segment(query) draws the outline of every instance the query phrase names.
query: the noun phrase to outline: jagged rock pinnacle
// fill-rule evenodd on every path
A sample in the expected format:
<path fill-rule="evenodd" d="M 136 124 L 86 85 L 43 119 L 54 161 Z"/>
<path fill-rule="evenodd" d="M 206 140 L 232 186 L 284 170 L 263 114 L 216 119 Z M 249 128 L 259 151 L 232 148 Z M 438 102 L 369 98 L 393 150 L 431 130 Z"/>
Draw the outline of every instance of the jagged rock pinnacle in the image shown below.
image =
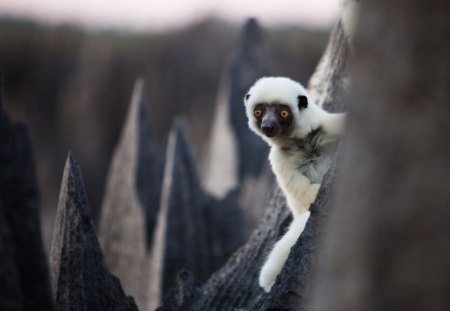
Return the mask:
<path fill-rule="evenodd" d="M 89 207 L 79 166 L 69 152 L 64 171 L 55 224 L 50 258 L 53 284 L 53 293 L 56 310 L 138 310 L 132 298 L 126 296 L 121 288 L 120 281 L 108 271 L 95 231 L 90 215 Z"/>
<path fill-rule="evenodd" d="M 175 279 L 176 272 L 183 268 L 187 268 L 204 278 L 210 270 L 208 257 L 211 253 L 208 248 L 207 231 L 204 211 L 210 199 L 203 191 L 201 187 L 197 169 L 191 150 L 187 141 L 185 125 L 180 120 L 176 120 L 169 137 L 166 155 L 160 214 L 159 215 L 151 255 L 151 274 L 154 280 L 149 299 L 152 307 L 157 307 L 164 293 Z"/>
<path fill-rule="evenodd" d="M 229 70 L 229 116 L 232 127 L 238 140 L 239 177 L 241 181 L 246 175 L 258 176 L 263 168 L 266 161 L 268 150 L 267 146 L 262 140 L 257 138 L 248 128 L 247 123 L 247 118 L 244 112 L 243 103 L 243 99 L 250 86 L 259 78 L 265 75 L 269 70 L 270 64 L 270 59 L 267 54 L 267 48 L 264 41 L 261 28 L 255 19 L 249 19 L 244 27 L 241 35 L 240 44 L 236 49 Z"/>
<path fill-rule="evenodd" d="M 204 280 L 223 263 L 242 241 L 240 226 L 241 216 L 237 207 L 236 196 L 232 195 L 227 197 L 224 201 L 214 199 L 204 191 L 201 185 L 197 168 L 186 133 L 187 129 L 185 123 L 177 119 L 170 134 L 167 150 L 160 212 L 152 251 L 151 276 L 158 279 L 151 293 L 152 301 L 159 301 L 176 279 L 177 273 L 183 269 L 188 269 L 200 280 Z M 152 304 L 153 308 L 158 306 L 157 302 Z"/>
<path fill-rule="evenodd" d="M 33 154 L 28 128 L 20 122 L 11 122 L 0 103 L 0 212 L 3 224 L 0 225 L 0 251 L 3 262 L 0 274 L 6 278 L 1 281 L 0 290 L 0 309 L 11 310 L 53 310 L 47 260 L 43 247 L 39 215 L 38 193 Z"/>
<path fill-rule="evenodd" d="M 113 273 L 117 275 L 121 280 L 125 290 L 134 296 L 139 307 L 144 310 L 147 294 L 147 287 L 149 282 L 148 269 L 148 248 L 151 243 L 157 214 L 159 207 L 162 172 L 162 167 L 152 141 L 146 101 L 144 93 L 144 80 L 138 80 L 135 85 L 127 118 L 111 162 L 100 217 L 100 239 L 108 265 Z"/>

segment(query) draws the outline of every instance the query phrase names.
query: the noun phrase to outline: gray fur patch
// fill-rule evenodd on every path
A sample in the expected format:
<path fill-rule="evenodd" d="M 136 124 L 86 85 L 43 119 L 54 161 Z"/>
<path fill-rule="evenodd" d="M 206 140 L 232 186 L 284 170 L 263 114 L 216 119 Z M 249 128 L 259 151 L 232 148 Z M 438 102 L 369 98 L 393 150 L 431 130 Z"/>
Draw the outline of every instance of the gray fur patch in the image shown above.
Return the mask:
<path fill-rule="evenodd" d="M 321 183 L 322 178 L 331 165 L 333 159 L 333 155 L 337 147 L 337 141 L 331 142 L 324 142 L 325 136 L 321 127 L 320 127 L 310 132 L 304 139 L 293 139 L 289 140 L 289 145 L 281 149 L 290 157 L 294 157 L 297 165 L 297 169 L 311 181 L 311 183 Z"/>

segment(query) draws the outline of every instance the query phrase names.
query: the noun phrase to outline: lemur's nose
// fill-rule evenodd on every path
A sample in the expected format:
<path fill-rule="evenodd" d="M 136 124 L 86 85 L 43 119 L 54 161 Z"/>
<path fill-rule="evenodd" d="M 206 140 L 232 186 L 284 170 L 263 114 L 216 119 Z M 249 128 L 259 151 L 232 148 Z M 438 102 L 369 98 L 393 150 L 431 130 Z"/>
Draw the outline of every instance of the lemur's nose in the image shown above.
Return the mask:
<path fill-rule="evenodd" d="M 275 136 L 277 131 L 277 128 L 273 125 L 263 125 L 261 128 L 262 131 L 266 136 L 271 137 Z"/>

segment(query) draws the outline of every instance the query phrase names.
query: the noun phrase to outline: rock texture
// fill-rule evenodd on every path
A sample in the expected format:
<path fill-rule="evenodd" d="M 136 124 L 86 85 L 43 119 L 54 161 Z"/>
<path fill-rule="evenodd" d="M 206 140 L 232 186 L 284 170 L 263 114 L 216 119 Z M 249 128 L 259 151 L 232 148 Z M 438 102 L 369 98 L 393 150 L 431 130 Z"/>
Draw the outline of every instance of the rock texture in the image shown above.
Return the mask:
<path fill-rule="evenodd" d="M 178 270 L 185 268 L 193 270 L 200 279 L 204 280 L 224 263 L 229 256 L 243 241 L 241 227 L 242 216 L 238 204 L 238 194 L 233 190 L 221 199 L 215 199 L 204 191 L 199 178 L 196 164 L 186 137 L 186 128 L 178 122 L 171 135 L 166 153 L 164 180 L 162 163 L 152 144 L 143 95 L 142 82 L 137 82 L 126 124 L 112 161 L 100 222 L 100 237 L 108 265 L 113 273 L 121 279 L 125 290 L 134 296 L 137 304 L 141 310 L 152 310 L 160 304 L 161 298 L 175 279 Z"/>
<path fill-rule="evenodd" d="M 106 260 L 112 272 L 120 278 L 126 291 L 133 295 L 139 307 L 144 310 L 147 298 L 147 292 L 150 280 L 148 273 L 149 269 L 149 246 L 153 238 L 153 232 L 159 207 L 162 176 L 162 167 L 160 159 L 152 142 L 151 134 L 144 91 L 144 84 L 143 80 L 138 80 L 135 85 L 127 118 L 119 141 L 113 156 L 109 172 L 105 194 L 101 210 L 99 237 L 105 254 Z"/>
<path fill-rule="evenodd" d="M 244 112 L 243 98 L 250 87 L 258 78 L 269 73 L 270 61 L 262 30 L 255 19 L 249 19 L 245 25 L 236 48 L 232 56 L 229 66 L 223 75 L 213 124 L 213 130 L 210 140 L 210 148 L 208 158 L 209 163 L 206 173 L 207 186 L 211 193 L 220 195 L 225 193 L 223 187 L 227 190 L 237 186 L 242 179 L 249 175 L 254 177 L 259 175 L 266 163 L 268 148 L 265 143 L 253 135 L 248 129 L 246 116 Z M 228 170 L 233 171 L 231 175 Z"/>
<path fill-rule="evenodd" d="M 159 311 L 178 310 L 295 310 L 302 310 L 305 303 L 303 298 L 309 293 L 313 274 L 312 266 L 317 262 L 318 258 L 317 246 L 323 230 L 323 225 L 330 208 L 330 197 L 331 185 L 334 175 L 334 170 L 326 177 L 322 188 L 314 205 L 311 209 L 311 216 L 305 231 L 293 249 L 284 269 L 277 282 L 270 293 L 266 294 L 259 286 L 257 282 L 258 275 L 265 258 L 275 242 L 287 228 L 291 220 L 290 214 L 285 204 L 285 200 L 282 194 L 277 190 L 270 201 L 269 206 L 259 227 L 253 234 L 247 243 L 232 256 L 225 266 L 216 272 L 205 284 L 201 285 L 187 272 L 180 273 L 176 284 L 172 289 Z"/>
<path fill-rule="evenodd" d="M 14 257 L 14 246 L 9 226 L 5 217 L 4 211 L 6 210 L 2 200 L 0 200 L 0 281 L 1 279 L 0 288 L 0 308 L 6 310 L 24 310 L 24 304 L 19 275 Z"/>
<path fill-rule="evenodd" d="M 268 149 L 267 145 L 260 139 L 257 139 L 253 133 L 248 130 L 247 122 L 247 118 L 244 112 L 243 98 L 250 87 L 260 77 L 268 74 L 269 64 L 268 51 L 265 44 L 262 31 L 256 20 L 250 19 L 246 24 L 243 30 L 238 47 L 233 56 L 229 69 L 229 81 L 228 79 L 230 93 L 229 98 L 229 113 L 231 126 L 235 135 L 238 139 L 238 175 L 241 181 L 245 175 L 258 176 L 261 171 L 266 164 Z"/>
<path fill-rule="evenodd" d="M 236 193 L 232 193 L 224 199 L 218 200 L 213 198 L 203 190 L 194 158 L 186 135 L 187 129 L 183 122 L 177 120 L 170 135 L 166 155 L 166 160 L 162 194 L 161 207 L 152 250 L 151 278 L 154 286 L 150 295 L 152 308 L 158 306 L 162 295 L 174 281 L 177 272 L 182 269 L 189 269 L 201 280 L 206 280 L 208 276 L 225 262 L 228 257 L 242 242 L 241 217 L 237 202 Z"/>
<path fill-rule="evenodd" d="M 159 311 L 179 310 L 307 310 L 306 305 L 319 255 L 318 248 L 324 228 L 324 223 L 331 207 L 331 193 L 335 172 L 334 166 L 325 177 L 317 198 L 311 209 L 311 215 L 304 232 L 293 248 L 284 268 L 272 290 L 267 295 L 258 285 L 257 278 L 264 259 L 277 239 L 283 234 L 291 220 L 290 214 L 286 206 L 284 197 L 277 188 L 268 204 L 266 212 L 258 228 L 252 235 L 248 242 L 233 255 L 224 267 L 219 270 L 205 283 L 200 286 L 189 273 L 184 272 L 179 275 L 178 282 L 172 289 Z M 319 94 L 330 99 L 327 105 L 338 111 L 340 102 L 331 99 L 341 98 L 342 88 L 324 88 Z M 347 44 L 339 23 L 330 40 L 329 45 Z M 345 61 L 326 60 L 330 67 Z M 332 75 L 324 75 L 322 83 L 326 84 Z M 332 55 L 327 57 L 346 57 L 347 54 Z M 333 72 L 334 68 L 321 68 L 327 72 Z M 337 49 L 335 46 L 327 49 Z"/>
<path fill-rule="evenodd" d="M 448 38 L 450 27 L 450 3 L 446 1 L 423 2 L 402 0 L 394 3 L 389 1 L 361 2 L 361 8 L 354 40 L 355 56 L 351 103 L 349 107 L 348 128 L 341 168 L 342 175 L 338 184 L 335 211 L 331 217 L 330 229 L 325 241 L 324 259 L 311 310 L 334 311 L 371 310 L 450 310 L 450 193 L 449 189 L 450 179 L 450 91 L 450 46 Z"/>
<path fill-rule="evenodd" d="M 342 23 L 340 20 L 332 32 L 327 47 L 314 73 L 310 79 L 308 85 L 308 91 L 315 100 L 317 104 L 321 106 L 326 110 L 332 112 L 341 112 L 345 110 L 350 84 L 350 69 L 349 64 L 351 59 L 352 53 L 351 45 L 348 43 L 349 39 L 342 28 Z"/>
<path fill-rule="evenodd" d="M 229 92 L 228 99 L 228 118 L 237 143 L 237 175 L 239 179 L 240 205 L 242 209 L 245 223 L 244 227 L 246 237 L 250 236 L 264 213 L 267 200 L 269 200 L 274 184 L 274 178 L 267 161 L 269 147 L 248 128 L 248 123 L 243 102 L 244 97 L 249 89 L 258 78 L 273 73 L 274 63 L 263 30 L 255 19 L 249 19 L 243 28 L 240 40 L 230 63 L 227 74 Z"/>
<path fill-rule="evenodd" d="M 0 310 L 53 310 L 47 261 L 43 248 L 40 225 L 38 195 L 33 154 L 28 131 L 25 125 L 19 122 L 11 122 L 5 112 L 0 99 L 0 254 L 0 280 Z"/>
<path fill-rule="evenodd" d="M 77 163 L 69 153 L 64 171 L 54 230 L 51 252 L 51 263 L 53 286 L 53 294 L 55 301 L 56 310 L 137 310 L 133 298 L 125 296 L 119 280 L 108 271 L 95 231 L 92 221 L 80 169 Z"/>
<path fill-rule="evenodd" d="M 232 191 L 238 191 L 239 199 L 244 222 L 245 236 L 249 237 L 264 212 L 264 203 L 269 199 L 268 194 L 273 187 L 274 178 L 267 165 L 268 148 L 266 144 L 252 133 L 248 128 L 243 101 L 244 96 L 252 84 L 260 77 L 269 73 L 274 66 L 261 28 L 255 19 L 249 19 L 243 28 L 240 39 L 231 58 L 230 64 L 223 74 L 216 107 L 212 132 L 210 138 L 205 173 L 205 186 L 208 191 L 218 198 L 222 198 Z"/>

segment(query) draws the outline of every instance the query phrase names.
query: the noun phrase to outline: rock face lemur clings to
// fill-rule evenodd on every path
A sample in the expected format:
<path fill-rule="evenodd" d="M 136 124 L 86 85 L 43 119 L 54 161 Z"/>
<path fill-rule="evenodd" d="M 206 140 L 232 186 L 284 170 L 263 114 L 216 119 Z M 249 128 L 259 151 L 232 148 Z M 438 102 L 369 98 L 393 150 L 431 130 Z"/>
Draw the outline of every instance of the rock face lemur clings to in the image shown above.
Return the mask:
<path fill-rule="evenodd" d="M 244 100 L 249 127 L 270 145 L 269 161 L 280 187 L 286 198 L 288 206 L 293 215 L 293 220 L 287 232 L 274 246 L 260 272 L 259 283 L 267 292 L 272 287 L 288 256 L 291 248 L 303 231 L 310 214 L 309 210 L 310 204 L 314 201 L 324 174 L 330 167 L 337 145 L 337 141 L 342 133 L 345 119 L 345 115 L 326 112 L 311 99 L 302 85 L 288 78 L 282 77 L 265 77 L 258 80 L 250 89 Z"/>

